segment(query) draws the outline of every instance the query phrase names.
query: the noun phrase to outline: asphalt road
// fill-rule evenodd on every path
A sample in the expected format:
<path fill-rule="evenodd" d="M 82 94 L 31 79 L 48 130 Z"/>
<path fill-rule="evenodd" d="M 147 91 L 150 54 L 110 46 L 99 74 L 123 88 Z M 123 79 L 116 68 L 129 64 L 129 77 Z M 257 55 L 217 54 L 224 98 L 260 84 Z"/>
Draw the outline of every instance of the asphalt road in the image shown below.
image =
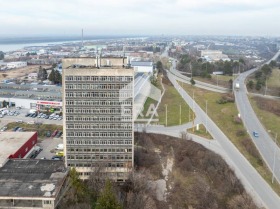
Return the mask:
<path fill-rule="evenodd" d="M 170 80 L 186 102 L 192 107 L 193 105 L 196 116 L 197 116 L 198 120 L 204 121 L 207 117 L 207 127 L 210 133 L 213 137 L 220 145 L 222 149 L 223 149 L 227 156 L 225 159 L 232 167 L 238 177 L 239 177 L 247 191 L 255 198 L 256 202 L 263 205 L 264 207 L 274 209 L 279 208 L 280 202 L 280 198 L 271 188 L 266 182 L 247 160 L 231 142 L 225 135 L 218 127 L 206 114 L 192 99 L 178 84 L 172 74 L 168 73 L 168 76 Z"/>
<path fill-rule="evenodd" d="M 258 70 L 255 68 L 251 70 L 240 74 L 234 82 L 234 86 L 238 82 L 240 86 L 240 90 L 235 90 L 235 95 L 236 103 L 242 119 L 246 128 L 257 148 L 271 171 L 275 173 L 275 178 L 280 182 L 280 151 L 279 147 L 275 144 L 274 139 L 269 135 L 267 130 L 263 126 L 257 117 L 249 101 L 247 94 L 248 93 L 246 88 L 245 81 L 248 75 Z M 271 60 L 266 63 L 268 63 L 272 60 L 276 59 L 280 54 L 280 50 Z M 253 131 L 259 132 L 259 137 L 253 137 Z M 274 161 L 275 158 L 275 163 Z"/>
<path fill-rule="evenodd" d="M 196 80 L 195 79 L 196 84 L 194 84 L 198 87 L 208 90 L 221 93 L 227 93 L 231 90 L 230 89 L 218 86 L 203 82 Z M 175 59 L 171 59 L 173 60 L 172 65 L 172 69 L 171 67 L 170 72 L 176 76 L 176 79 L 182 82 L 190 84 L 190 82 L 191 78 L 187 77 L 188 76 L 183 75 L 177 70 L 176 69 L 176 61 Z"/>
<path fill-rule="evenodd" d="M 195 112 L 196 116 L 196 120 L 200 122 L 203 121 L 204 125 L 207 120 L 207 126 L 208 130 L 214 139 L 213 144 L 216 146 L 211 146 L 212 141 L 209 145 L 202 143 L 202 140 L 197 140 L 197 142 L 203 144 L 207 148 L 217 152 L 223 157 L 235 172 L 237 176 L 241 181 L 245 188 L 247 192 L 251 194 L 255 201 L 258 205 L 263 207 L 272 209 L 279 208 L 280 202 L 280 198 L 271 188 L 255 169 L 231 142 L 218 127 L 206 114 L 178 84 L 174 75 L 168 72 L 168 76 L 170 80 L 186 102 L 192 107 Z M 180 132 L 185 130 L 185 126 L 168 128 L 161 126 L 156 127 L 149 127 L 147 132 L 162 133 L 173 136 L 175 135 L 179 136 Z M 194 139 L 198 139 L 195 136 Z"/>

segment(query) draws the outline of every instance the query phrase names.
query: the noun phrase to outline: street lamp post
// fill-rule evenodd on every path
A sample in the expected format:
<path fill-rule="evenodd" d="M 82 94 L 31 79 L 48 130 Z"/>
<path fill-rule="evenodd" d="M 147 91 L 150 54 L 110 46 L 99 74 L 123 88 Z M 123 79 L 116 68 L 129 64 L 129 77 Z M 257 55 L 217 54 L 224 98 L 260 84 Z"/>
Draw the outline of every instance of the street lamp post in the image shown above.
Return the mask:
<path fill-rule="evenodd" d="M 275 169 L 275 165 L 276 151 L 277 143 L 276 145 L 277 134 L 276 132 L 275 141 L 274 154 L 273 163 L 273 167 L 272 172 L 273 170 L 272 179 L 272 183 L 274 183 Z"/>
<path fill-rule="evenodd" d="M 193 92 L 193 134 L 194 132 L 194 90 Z"/>
<path fill-rule="evenodd" d="M 180 126 L 181 124 L 181 103 L 180 105 Z"/>
<path fill-rule="evenodd" d="M 206 99 L 206 133 L 208 133 L 208 127 L 207 129 L 208 125 L 208 116 L 207 111 L 208 113 L 207 105 L 208 101 Z"/>
<path fill-rule="evenodd" d="M 166 128 L 167 126 L 167 104 L 165 104 L 166 114 Z"/>

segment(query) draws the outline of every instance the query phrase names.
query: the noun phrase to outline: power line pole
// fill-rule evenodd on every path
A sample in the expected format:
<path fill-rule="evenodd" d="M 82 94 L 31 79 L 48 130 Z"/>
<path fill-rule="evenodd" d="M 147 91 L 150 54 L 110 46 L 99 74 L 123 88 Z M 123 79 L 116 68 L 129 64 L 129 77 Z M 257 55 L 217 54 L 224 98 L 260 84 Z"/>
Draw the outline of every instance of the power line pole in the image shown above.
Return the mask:
<path fill-rule="evenodd" d="M 272 183 L 274 183 L 275 169 L 275 163 L 276 153 L 277 141 L 276 143 L 277 138 L 277 134 L 276 132 L 275 141 L 274 154 L 273 163 L 273 167 L 272 171 L 273 171 L 272 179 Z"/>
<path fill-rule="evenodd" d="M 166 128 L 167 126 L 167 104 L 165 104 L 166 109 L 165 107 L 166 111 Z"/>
<path fill-rule="evenodd" d="M 194 90 L 193 92 L 193 134 L 194 132 Z"/>
<path fill-rule="evenodd" d="M 208 101 L 206 99 L 206 133 L 208 133 L 208 115 L 207 112 L 208 114 L 207 105 Z"/>
<path fill-rule="evenodd" d="M 180 126 L 181 124 L 181 103 L 180 105 Z"/>

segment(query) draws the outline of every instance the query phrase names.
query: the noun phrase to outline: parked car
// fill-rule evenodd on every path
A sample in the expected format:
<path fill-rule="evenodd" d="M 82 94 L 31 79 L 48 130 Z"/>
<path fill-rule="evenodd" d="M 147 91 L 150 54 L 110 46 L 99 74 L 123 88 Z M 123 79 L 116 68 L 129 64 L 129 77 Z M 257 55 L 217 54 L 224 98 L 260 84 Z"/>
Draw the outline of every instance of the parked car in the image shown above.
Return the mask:
<path fill-rule="evenodd" d="M 15 131 L 18 132 L 24 132 L 24 129 L 23 128 L 19 128 Z"/>
<path fill-rule="evenodd" d="M 7 128 L 6 126 L 5 126 L 1 128 L 0 131 L 2 132 L 8 129 Z"/>
<path fill-rule="evenodd" d="M 62 151 L 58 151 L 60 152 L 56 152 L 55 156 L 62 157 L 64 156 L 64 152 Z"/>
<path fill-rule="evenodd" d="M 15 122 L 19 123 L 23 123 L 23 120 L 18 120 Z"/>
<path fill-rule="evenodd" d="M 59 130 L 56 130 L 52 133 L 51 137 L 55 137 L 58 131 Z"/>
<path fill-rule="evenodd" d="M 24 116 L 27 117 L 31 116 L 30 115 L 30 113 L 28 113 Z"/>
<path fill-rule="evenodd" d="M 51 131 L 46 131 L 45 136 L 47 137 L 51 137 Z"/>
<path fill-rule="evenodd" d="M 63 158 L 58 156 L 54 156 L 53 155 L 52 160 L 61 160 Z"/>
<path fill-rule="evenodd" d="M 21 128 L 18 126 L 14 128 L 13 131 L 17 131 L 17 129 Z"/>
<path fill-rule="evenodd" d="M 55 137 L 58 138 L 61 136 L 62 132 L 63 131 L 58 131 Z"/>

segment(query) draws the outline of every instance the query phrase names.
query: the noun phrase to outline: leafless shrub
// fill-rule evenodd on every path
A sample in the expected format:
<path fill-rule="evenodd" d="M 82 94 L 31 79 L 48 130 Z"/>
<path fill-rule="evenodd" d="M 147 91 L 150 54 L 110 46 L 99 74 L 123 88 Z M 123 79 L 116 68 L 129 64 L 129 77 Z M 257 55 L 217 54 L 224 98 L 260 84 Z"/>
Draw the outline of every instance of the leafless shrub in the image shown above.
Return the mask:
<path fill-rule="evenodd" d="M 242 119 L 240 117 L 236 116 L 234 118 L 234 122 L 237 124 L 241 124 L 242 123 Z"/>
<path fill-rule="evenodd" d="M 250 138 L 244 138 L 241 142 L 241 143 L 245 148 L 247 152 L 255 158 L 257 159 L 259 165 L 263 165 L 263 162 L 257 149 L 253 143 Z"/>
<path fill-rule="evenodd" d="M 255 100 L 257 105 L 260 109 L 265 110 L 274 114 L 278 116 L 280 116 L 280 101 L 268 99 L 267 98 L 255 97 L 254 96 L 254 100 Z"/>
<path fill-rule="evenodd" d="M 246 131 L 244 130 L 237 130 L 236 132 L 236 136 L 239 136 L 237 137 L 241 136 L 245 136 L 246 135 Z"/>
<path fill-rule="evenodd" d="M 252 199 L 248 194 L 244 193 L 235 196 L 229 200 L 227 204 L 228 208 L 229 209 L 255 209 L 257 208 Z"/>
<path fill-rule="evenodd" d="M 135 172 L 132 173 L 129 178 L 127 182 L 122 186 L 122 190 L 124 191 L 125 197 L 124 208 L 129 209 L 152 209 L 157 207 L 155 207 L 155 203 L 153 200 L 155 197 L 155 191 L 149 187 L 149 182 L 153 179 L 148 170 L 143 169 L 143 170 Z"/>

